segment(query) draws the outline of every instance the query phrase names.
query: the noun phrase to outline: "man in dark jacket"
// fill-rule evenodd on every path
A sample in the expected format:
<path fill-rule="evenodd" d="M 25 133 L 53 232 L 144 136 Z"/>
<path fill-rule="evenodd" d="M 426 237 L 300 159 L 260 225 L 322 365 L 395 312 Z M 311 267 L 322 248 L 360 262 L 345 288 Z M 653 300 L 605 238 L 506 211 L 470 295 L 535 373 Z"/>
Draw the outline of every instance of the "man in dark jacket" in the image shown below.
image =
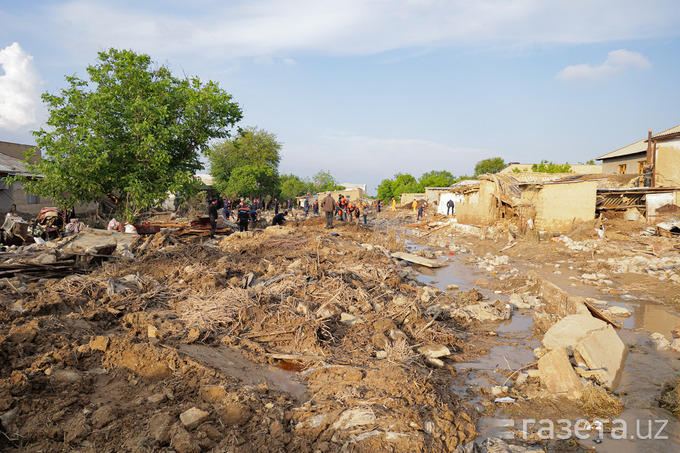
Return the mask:
<path fill-rule="evenodd" d="M 250 210 L 246 204 L 242 203 L 239 207 L 237 212 L 237 216 L 239 227 L 239 232 L 248 231 L 248 226 L 250 214 Z"/>
<path fill-rule="evenodd" d="M 326 229 L 333 228 L 333 216 L 335 211 L 336 205 L 335 201 L 329 192 L 326 197 L 322 200 L 321 205 L 321 209 L 324 211 L 326 220 Z"/>
<path fill-rule="evenodd" d="M 218 209 L 218 199 L 211 199 L 209 203 L 208 209 L 210 225 L 210 239 L 214 239 L 215 232 L 217 227 Z"/>
<path fill-rule="evenodd" d="M 453 214 L 454 212 L 454 201 L 451 199 L 449 199 L 447 203 L 447 215 Z"/>
<path fill-rule="evenodd" d="M 289 213 L 286 211 L 283 212 L 275 215 L 272 221 L 272 225 L 278 225 L 282 226 L 285 220 L 285 216 Z"/>

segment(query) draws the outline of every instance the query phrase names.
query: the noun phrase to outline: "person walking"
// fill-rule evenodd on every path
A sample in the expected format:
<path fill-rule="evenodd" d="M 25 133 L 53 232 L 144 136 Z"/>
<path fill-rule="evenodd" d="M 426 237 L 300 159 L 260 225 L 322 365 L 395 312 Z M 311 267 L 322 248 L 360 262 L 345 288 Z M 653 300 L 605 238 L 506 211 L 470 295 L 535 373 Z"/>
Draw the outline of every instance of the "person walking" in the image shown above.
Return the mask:
<path fill-rule="evenodd" d="M 333 229 L 333 216 L 335 212 L 336 205 L 335 201 L 332 196 L 328 193 L 321 203 L 321 208 L 325 214 L 326 224 L 325 229 Z"/>
<path fill-rule="evenodd" d="M 320 215 L 319 214 L 319 204 L 318 200 L 319 199 L 315 200 L 312 206 L 313 206 L 313 214 L 316 216 Z"/>
<path fill-rule="evenodd" d="M 449 199 L 447 203 L 447 215 L 450 215 L 454 213 L 454 207 L 455 205 L 453 200 L 451 199 Z"/>
<path fill-rule="evenodd" d="M 395 198 L 392 198 L 392 211 L 396 211 L 396 202 Z"/>
<path fill-rule="evenodd" d="M 424 210 L 425 208 L 425 203 L 422 203 L 418 209 L 418 213 L 417 220 L 418 220 L 422 219 Z"/>
<path fill-rule="evenodd" d="M 309 211 L 309 204 L 308 199 L 305 198 L 303 201 L 303 206 L 305 218 L 308 217 Z"/>

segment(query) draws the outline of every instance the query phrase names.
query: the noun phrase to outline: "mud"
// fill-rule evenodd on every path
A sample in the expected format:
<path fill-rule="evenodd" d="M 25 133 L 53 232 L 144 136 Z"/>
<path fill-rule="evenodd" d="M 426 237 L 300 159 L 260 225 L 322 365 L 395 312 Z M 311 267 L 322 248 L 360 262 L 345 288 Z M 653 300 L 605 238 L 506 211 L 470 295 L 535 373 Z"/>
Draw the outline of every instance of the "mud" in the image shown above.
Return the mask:
<path fill-rule="evenodd" d="M 636 236 L 628 223 L 608 225 L 606 240 L 598 240 L 589 227 L 576 228 L 569 240 L 540 240 L 533 236 L 517 236 L 510 224 L 481 229 L 452 224 L 443 215 L 415 224 L 410 212 L 385 213 L 366 226 L 337 223 L 334 230 L 324 230 L 321 217 L 291 222 L 287 226 L 234 234 L 212 241 L 199 238 L 171 238 L 162 232 L 144 248 L 131 246 L 132 257 L 92 263 L 83 274 L 40 280 L 18 276 L 2 280 L 0 316 L 0 450 L 9 451 L 448 451 L 482 441 L 477 430 L 487 431 L 479 416 L 495 419 L 503 413 L 503 403 L 495 403 L 489 388 L 510 383 L 509 395 L 521 399 L 527 414 L 554 417 L 554 406 L 541 405 L 535 379 L 514 387 L 517 371 L 531 362 L 541 334 L 532 321 L 538 306 L 516 310 L 506 308 L 511 294 L 537 297 L 529 271 L 556 282 L 563 290 L 597 301 L 602 307 L 614 304 L 631 309 L 634 315 L 620 324 L 634 336 L 624 338 L 630 348 L 648 351 L 644 357 L 629 353 L 630 370 L 622 385 L 639 398 L 629 403 L 632 410 L 648 410 L 652 391 L 638 391 L 631 383 L 658 353 L 647 346 L 648 329 L 668 336 L 678 314 L 676 251 L 672 239 Z M 406 249 L 449 264 L 435 271 L 392 258 L 389 253 Z M 486 303 L 486 311 L 508 319 L 493 322 L 462 317 L 459 310 Z M 658 375 L 670 378 L 677 368 L 668 366 Z M 573 417 L 584 416 L 581 407 L 572 404 Z M 21 260 L 19 252 L 1 256 L 6 260 Z M 654 261 L 633 261 L 642 251 Z M 649 385 L 659 390 L 663 382 L 652 379 Z M 427 350 L 445 351 L 435 357 Z"/>

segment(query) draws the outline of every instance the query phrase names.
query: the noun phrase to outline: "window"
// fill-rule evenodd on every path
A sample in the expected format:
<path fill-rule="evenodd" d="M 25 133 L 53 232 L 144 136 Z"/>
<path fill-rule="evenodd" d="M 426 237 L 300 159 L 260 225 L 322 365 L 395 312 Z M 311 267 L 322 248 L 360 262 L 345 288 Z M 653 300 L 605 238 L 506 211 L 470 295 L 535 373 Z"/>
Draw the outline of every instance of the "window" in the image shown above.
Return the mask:
<path fill-rule="evenodd" d="M 644 173 L 644 169 L 646 162 L 647 161 L 638 161 L 638 174 L 642 174 Z"/>
<path fill-rule="evenodd" d="M 626 172 L 626 164 L 622 164 L 618 166 L 618 173 L 621 174 L 625 174 Z"/>
<path fill-rule="evenodd" d="M 27 204 L 37 204 L 39 203 L 39 199 L 37 195 L 35 195 L 27 193 L 26 195 L 27 197 Z"/>

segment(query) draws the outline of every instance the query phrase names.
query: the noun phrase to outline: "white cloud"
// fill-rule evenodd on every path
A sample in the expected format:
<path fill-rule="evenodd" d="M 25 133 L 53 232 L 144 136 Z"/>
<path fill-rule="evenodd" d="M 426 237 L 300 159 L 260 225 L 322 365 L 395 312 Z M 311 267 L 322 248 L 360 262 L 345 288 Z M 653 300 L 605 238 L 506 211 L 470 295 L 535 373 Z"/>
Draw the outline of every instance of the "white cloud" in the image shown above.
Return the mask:
<path fill-rule="evenodd" d="M 0 66 L 5 74 L 0 73 L 0 128 L 13 131 L 36 122 L 36 109 L 40 102 L 38 91 L 40 83 L 40 78 L 33 64 L 33 57 L 29 55 L 16 42 L 0 51 Z"/>
<path fill-rule="evenodd" d="M 594 66 L 587 64 L 581 64 L 569 66 L 562 70 L 557 76 L 558 79 L 568 82 L 597 82 L 602 81 L 612 76 L 626 71 L 630 69 L 645 69 L 652 66 L 650 62 L 641 53 L 621 49 L 609 52 L 608 56 L 605 62 L 598 66 Z"/>
<path fill-rule="evenodd" d="M 284 65 L 289 66 L 293 66 L 297 64 L 297 63 L 294 59 L 290 58 L 284 58 L 283 61 Z"/>
<path fill-rule="evenodd" d="M 331 54 L 370 54 L 401 49 L 465 46 L 484 47 L 562 43 L 584 43 L 678 35 L 677 22 L 680 15 L 680 3 L 675 0 L 622 1 L 618 0 L 577 0 L 549 3 L 544 0 L 482 0 L 468 1 L 418 0 L 373 1 L 361 0 L 233 0 L 229 2 L 204 2 L 203 7 L 186 10 L 179 3 L 79 0 L 54 5 L 45 18 L 58 28 L 57 34 L 72 49 L 82 50 L 83 46 L 97 50 L 109 46 L 126 47 L 154 54 L 197 54 L 203 57 L 221 58 L 293 55 L 295 51 Z"/>

